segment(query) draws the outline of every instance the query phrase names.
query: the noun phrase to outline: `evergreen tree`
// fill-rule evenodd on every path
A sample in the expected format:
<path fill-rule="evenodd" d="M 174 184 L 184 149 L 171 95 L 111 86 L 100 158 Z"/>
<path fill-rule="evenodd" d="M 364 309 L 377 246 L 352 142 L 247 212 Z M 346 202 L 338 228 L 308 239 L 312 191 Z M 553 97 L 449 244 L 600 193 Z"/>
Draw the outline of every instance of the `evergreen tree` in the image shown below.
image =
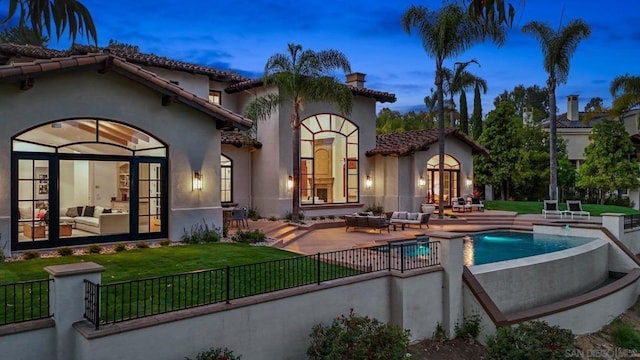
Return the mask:
<path fill-rule="evenodd" d="M 466 94 L 463 90 L 460 95 L 460 101 L 459 99 L 460 109 L 460 130 L 466 134 L 469 134 L 469 125 L 468 108 L 467 103 Z"/>
<path fill-rule="evenodd" d="M 599 191 L 599 203 L 604 204 L 606 194 L 618 189 L 637 189 L 640 185 L 640 168 L 635 155 L 635 148 L 626 130 L 621 122 L 613 120 L 605 120 L 593 126 L 591 137 L 592 142 L 585 148 L 585 160 L 578 170 L 576 186 L 585 189 L 591 188 Z"/>
<path fill-rule="evenodd" d="M 476 140 L 480 138 L 483 132 L 482 115 L 482 106 L 481 101 L 480 88 L 476 85 L 474 92 L 474 106 L 473 113 L 471 119 L 471 123 L 472 137 Z"/>

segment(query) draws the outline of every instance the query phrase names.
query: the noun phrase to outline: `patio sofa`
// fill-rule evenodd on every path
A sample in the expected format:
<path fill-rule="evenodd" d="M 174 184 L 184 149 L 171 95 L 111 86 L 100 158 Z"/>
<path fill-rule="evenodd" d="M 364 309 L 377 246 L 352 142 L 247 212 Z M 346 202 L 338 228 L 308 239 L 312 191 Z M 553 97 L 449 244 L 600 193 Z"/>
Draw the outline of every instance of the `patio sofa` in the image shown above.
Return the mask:
<path fill-rule="evenodd" d="M 129 213 L 105 213 L 105 208 L 98 206 L 78 206 L 80 207 L 60 208 L 60 224 L 71 224 L 74 228 L 101 235 L 125 233 L 129 232 Z"/>
<path fill-rule="evenodd" d="M 373 229 L 377 230 L 381 233 L 385 227 L 389 233 L 389 223 L 385 217 L 377 216 L 367 213 L 357 213 L 352 215 L 345 215 L 345 224 L 346 226 L 345 231 L 347 231 L 351 228 L 353 230 L 357 230 L 358 228 Z"/>
<path fill-rule="evenodd" d="M 404 231 L 405 226 L 415 225 L 419 225 L 420 228 L 422 228 L 422 224 L 426 224 L 427 228 L 429 228 L 428 224 L 431 214 L 423 213 L 415 213 L 400 211 L 394 211 L 389 221 L 391 225 L 401 225 Z"/>

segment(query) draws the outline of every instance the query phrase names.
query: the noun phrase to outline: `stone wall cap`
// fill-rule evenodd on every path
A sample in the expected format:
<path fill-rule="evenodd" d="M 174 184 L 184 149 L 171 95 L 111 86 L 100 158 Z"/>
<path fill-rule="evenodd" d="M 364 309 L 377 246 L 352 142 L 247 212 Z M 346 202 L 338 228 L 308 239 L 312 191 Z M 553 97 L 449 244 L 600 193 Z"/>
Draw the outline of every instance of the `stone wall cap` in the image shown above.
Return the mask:
<path fill-rule="evenodd" d="M 622 213 L 601 213 L 601 216 L 608 216 L 623 217 L 626 215 Z"/>
<path fill-rule="evenodd" d="M 465 233 L 450 232 L 444 231 L 433 231 L 428 234 L 429 238 L 451 239 L 460 238 L 462 238 L 468 235 Z"/>
<path fill-rule="evenodd" d="M 106 268 L 100 265 L 93 262 L 84 262 L 82 263 L 77 263 L 60 265 L 48 266 L 44 268 L 51 276 L 60 277 L 77 275 L 101 272 L 105 272 Z"/>

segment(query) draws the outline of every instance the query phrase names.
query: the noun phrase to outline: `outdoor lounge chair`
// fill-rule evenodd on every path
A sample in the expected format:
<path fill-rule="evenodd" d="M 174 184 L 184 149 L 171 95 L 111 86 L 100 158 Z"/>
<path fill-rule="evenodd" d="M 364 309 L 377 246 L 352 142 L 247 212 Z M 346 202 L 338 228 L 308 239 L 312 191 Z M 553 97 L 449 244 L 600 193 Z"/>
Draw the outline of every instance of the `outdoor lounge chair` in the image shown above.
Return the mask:
<path fill-rule="evenodd" d="M 248 228 L 247 212 L 246 209 L 233 209 L 231 215 L 231 223 L 235 223 L 235 224 L 237 228 L 244 227 Z"/>
<path fill-rule="evenodd" d="M 465 198 L 463 197 L 455 197 L 457 198 L 453 198 L 452 205 L 452 210 L 453 212 L 457 211 L 464 212 L 468 211 L 471 212 L 472 210 L 471 204 L 468 204 Z"/>
<path fill-rule="evenodd" d="M 567 215 L 571 214 L 571 219 L 575 218 L 574 217 L 574 215 L 587 216 L 589 221 L 590 219 L 590 212 L 584 211 L 582 208 L 581 201 L 579 200 L 567 200 L 566 202 L 567 206 L 567 210 L 563 212 Z"/>
<path fill-rule="evenodd" d="M 561 219 L 563 216 L 563 211 L 560 211 L 558 205 L 558 201 L 556 200 L 544 200 L 544 203 L 542 211 L 544 218 L 547 218 L 547 215 L 559 215 Z"/>

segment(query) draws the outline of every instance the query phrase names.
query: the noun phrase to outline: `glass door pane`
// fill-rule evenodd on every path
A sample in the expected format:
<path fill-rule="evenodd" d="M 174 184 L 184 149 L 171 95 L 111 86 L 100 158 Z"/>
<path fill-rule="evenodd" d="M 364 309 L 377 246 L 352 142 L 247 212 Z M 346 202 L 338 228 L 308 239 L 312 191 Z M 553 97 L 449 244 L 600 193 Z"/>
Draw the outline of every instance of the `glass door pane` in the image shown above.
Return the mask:
<path fill-rule="evenodd" d="M 138 230 L 140 234 L 149 233 L 161 232 L 162 206 L 161 198 L 162 196 L 162 164 L 158 163 L 140 163 L 138 166 Z"/>
<path fill-rule="evenodd" d="M 18 242 L 24 242 L 45 241 L 49 240 L 49 187 L 50 183 L 49 160 L 18 159 L 18 196 L 17 200 L 18 219 L 17 223 L 18 231 Z"/>

